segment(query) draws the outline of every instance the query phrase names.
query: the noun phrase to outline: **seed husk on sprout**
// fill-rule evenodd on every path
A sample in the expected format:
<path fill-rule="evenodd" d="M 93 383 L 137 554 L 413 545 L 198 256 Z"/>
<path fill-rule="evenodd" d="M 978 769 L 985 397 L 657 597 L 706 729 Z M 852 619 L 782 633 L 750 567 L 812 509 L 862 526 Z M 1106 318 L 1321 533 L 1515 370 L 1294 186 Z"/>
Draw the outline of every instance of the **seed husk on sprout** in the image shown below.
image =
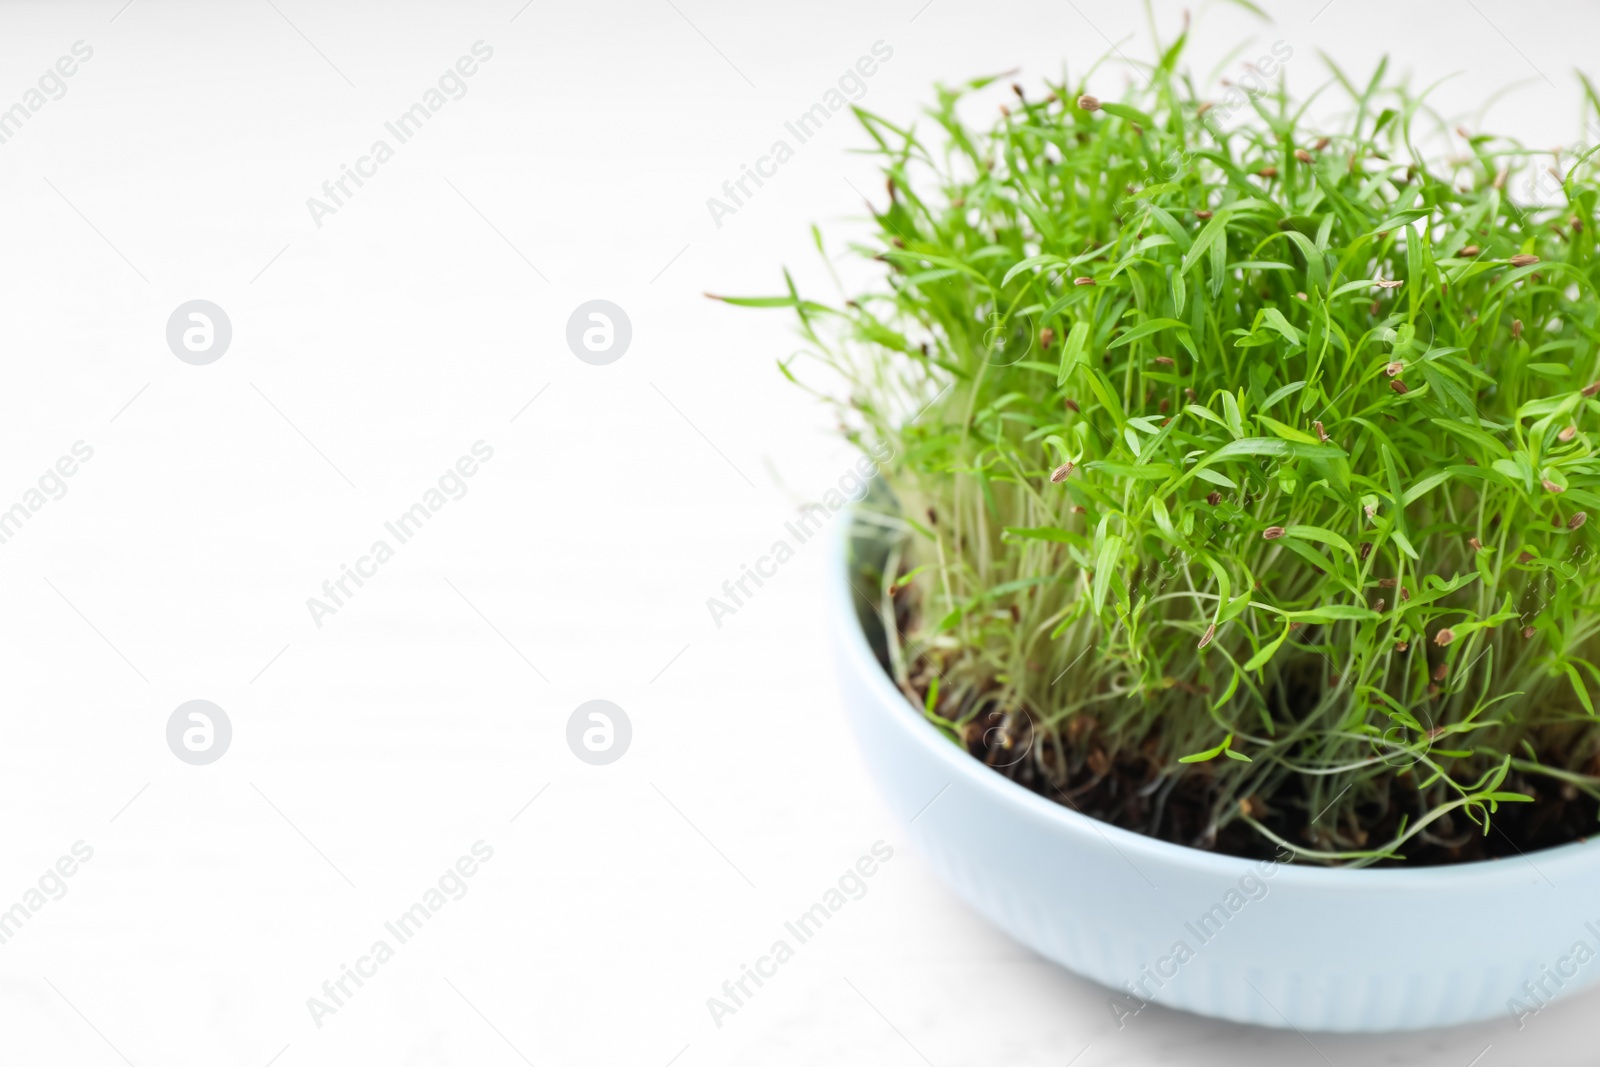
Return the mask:
<path fill-rule="evenodd" d="M 1029 756 L 1029 778 L 1046 797 L 1137 765 L 1119 797 L 1154 783 L 1220 830 L 1215 839 L 1271 847 L 1235 822 L 1241 809 L 1271 812 L 1298 845 L 1309 767 L 1342 768 L 1315 780 L 1333 802 L 1303 863 L 1444 862 L 1436 813 L 1515 756 L 1504 791 L 1553 796 L 1549 775 L 1581 775 L 1600 738 L 1591 665 L 1600 661 L 1600 566 L 1582 552 L 1588 494 L 1600 494 L 1600 454 L 1582 424 L 1596 395 L 1589 330 L 1600 252 L 1580 226 L 1600 193 L 1600 167 L 1567 165 L 1564 204 L 1546 208 L 1500 192 L 1547 162 L 1486 131 L 1463 131 L 1473 158 L 1457 167 L 1411 150 L 1428 119 L 1402 87 L 1382 82 L 1337 125 L 1318 130 L 1280 89 L 1268 89 L 1271 120 L 1248 109 L 1223 132 L 1170 63 L 1157 62 L 1112 105 L 1072 81 L 1008 91 L 1009 117 L 983 107 L 985 131 L 967 127 L 969 88 L 940 95 L 936 123 L 875 134 L 892 208 L 872 218 L 876 284 L 819 312 L 793 289 L 761 302 L 797 310 L 805 339 L 864 397 L 843 419 L 857 439 L 894 444 L 881 476 L 911 515 L 937 504 L 940 521 L 907 535 L 894 644 L 908 693 L 936 674 L 952 682 L 934 704 L 941 728 L 1001 703 L 1027 711 L 1060 746 Z M 1454 732 L 1479 700 L 1537 692 L 1482 721 L 1426 774 L 1375 774 L 1370 739 L 1390 726 L 1387 707 L 1427 708 L 1435 726 Z M 1033 357 L 1000 367 L 980 338 L 997 313 L 1031 322 Z M 1094 805 L 1094 793 L 1074 792 L 1089 814 L 1170 838 L 1182 821 Z M 1178 763 L 1219 744 L 1231 729 L 1235 755 Z M 1551 670 L 1545 652 L 1577 665 L 1578 684 Z M 1105 696 L 1087 733 L 1082 701 Z M 1437 663 L 1456 643 L 1471 647 L 1456 665 Z M 1048 471 L 1054 493 L 1016 472 Z M 1515 640 L 1548 630 L 1550 650 Z"/>

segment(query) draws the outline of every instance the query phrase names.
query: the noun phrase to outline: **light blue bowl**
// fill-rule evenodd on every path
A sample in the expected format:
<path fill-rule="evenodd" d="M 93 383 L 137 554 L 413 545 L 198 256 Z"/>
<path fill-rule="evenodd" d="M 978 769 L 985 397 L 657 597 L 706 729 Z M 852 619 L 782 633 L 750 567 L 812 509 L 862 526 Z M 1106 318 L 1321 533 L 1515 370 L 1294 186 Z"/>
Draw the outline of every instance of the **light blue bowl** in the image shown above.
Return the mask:
<path fill-rule="evenodd" d="M 845 704 L 866 763 L 908 835 L 950 889 L 1011 937 L 1064 967 L 1107 987 L 1107 1011 L 1125 1023 L 1144 1001 L 1244 1023 L 1318 1031 L 1379 1032 L 1455 1025 L 1505 1014 L 1527 1020 L 1542 1004 L 1600 980 L 1600 839 L 1539 851 L 1524 858 L 1415 869 L 1345 870 L 1250 861 L 1174 845 L 1089 818 L 1010 781 L 943 737 L 897 689 L 870 649 L 852 594 L 848 517 L 836 530 L 829 610 Z"/>

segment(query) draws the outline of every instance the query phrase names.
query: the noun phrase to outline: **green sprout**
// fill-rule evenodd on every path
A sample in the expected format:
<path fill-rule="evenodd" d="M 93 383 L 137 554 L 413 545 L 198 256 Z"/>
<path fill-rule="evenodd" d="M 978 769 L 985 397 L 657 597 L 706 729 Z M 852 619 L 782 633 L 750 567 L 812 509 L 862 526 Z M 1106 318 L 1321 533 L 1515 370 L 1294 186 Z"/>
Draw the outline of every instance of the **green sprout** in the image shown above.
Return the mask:
<path fill-rule="evenodd" d="M 1551 157 L 1492 134 L 1453 132 L 1424 101 L 1377 73 L 1361 86 L 1336 68 L 1328 88 L 1352 101 L 1336 129 L 1316 130 L 1280 84 L 1225 128 L 1179 66 L 1180 37 L 1116 103 L 1089 96 L 1094 74 L 1013 95 L 987 131 L 962 120 L 991 78 L 939 91 L 930 115 L 939 138 L 855 108 L 886 179 L 887 199 L 858 254 L 875 262 L 876 283 L 830 304 L 786 294 L 728 303 L 793 309 L 810 353 L 846 384 L 837 406 L 851 436 L 894 445 L 884 472 L 904 532 L 883 585 L 893 679 L 951 737 L 982 758 L 984 726 L 1026 741 L 1028 754 L 1005 774 L 1096 817 L 1184 844 L 1260 856 L 1287 842 L 1301 860 L 1344 865 L 1479 857 L 1500 805 L 1565 804 L 1575 816 L 1523 823 L 1522 848 L 1579 837 L 1600 800 L 1600 585 L 1585 517 L 1600 505 L 1600 302 L 1592 151 L 1555 160 L 1561 195 L 1550 207 L 1515 202 L 1507 181 L 1549 168 Z M 1454 136 L 1455 158 L 1431 159 L 1415 140 Z"/>

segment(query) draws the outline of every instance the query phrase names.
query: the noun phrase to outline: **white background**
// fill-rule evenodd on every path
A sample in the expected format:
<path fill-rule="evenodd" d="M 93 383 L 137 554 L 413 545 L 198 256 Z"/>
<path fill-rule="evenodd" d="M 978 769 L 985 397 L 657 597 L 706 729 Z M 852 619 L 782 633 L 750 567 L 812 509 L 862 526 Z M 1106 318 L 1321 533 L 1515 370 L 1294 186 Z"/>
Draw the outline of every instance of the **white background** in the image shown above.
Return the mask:
<path fill-rule="evenodd" d="M 821 496 L 851 461 L 820 408 L 774 370 L 798 343 L 784 314 L 723 308 L 701 292 L 775 293 L 787 263 L 811 290 L 828 297 L 806 226 L 819 221 L 838 247 L 861 227 L 859 190 L 882 201 L 861 134 L 839 116 L 720 228 L 704 204 L 880 40 L 893 48 L 861 104 L 904 123 L 931 97 L 931 85 L 1013 68 L 1031 92 L 1065 66 L 1074 79 L 1112 46 L 1148 57 L 1149 34 L 1136 4 L 879 0 L 777 5 L 686 0 L 399 4 L 101 2 L 0 8 L 0 107 L 9 106 L 80 39 L 95 55 L 1 150 L 0 508 L 10 506 L 78 439 L 95 455 L 1 550 L 0 909 L 13 904 L 78 839 L 95 855 L 0 953 L 0 1063 L 97 1065 L 572 1064 L 928 1064 L 1321 1063 L 1587 1063 L 1595 996 L 1547 1009 L 1519 1034 L 1507 1018 L 1466 1030 L 1363 1039 L 1252 1030 L 1152 1008 L 1117 1032 L 1100 991 L 1017 947 L 958 904 L 900 840 L 857 759 L 837 706 L 821 607 L 827 548 L 813 542 L 718 630 L 704 601 L 770 546 L 798 504 Z M 1221 5 L 1199 10 L 1193 70 L 1211 92 L 1215 62 L 1242 44 L 1231 68 L 1285 41 L 1290 87 L 1305 94 L 1327 80 L 1321 50 L 1364 79 L 1385 50 L 1417 88 L 1454 73 L 1434 95 L 1448 121 L 1508 131 L 1537 146 L 1575 143 L 1581 127 L 1576 77 L 1600 33 L 1594 6 L 1490 0 L 1410 4 L 1315 0 L 1272 7 L 1273 26 Z M 897 851 L 856 901 L 720 1029 L 704 1004 L 880 838 Z M 480 438 L 495 458 L 337 614 L 315 627 L 305 604 Z M 495 50 L 467 87 L 319 229 L 305 203 L 479 39 Z M 468 887 L 319 1029 L 305 1005 L 480 838 L 495 850 Z M 208 768 L 180 763 L 164 740 L 170 712 L 194 697 L 216 701 L 233 720 L 232 749 Z M 198 368 L 174 359 L 163 334 L 172 309 L 197 297 L 226 308 L 235 336 L 223 359 Z M 581 764 L 563 739 L 571 710 L 597 696 L 627 709 L 633 747 L 611 767 Z M 563 339 L 571 310 L 597 297 L 627 309 L 634 341 L 610 367 L 580 363 Z M 1437 937 L 1421 899 L 1410 913 L 1371 917 L 1394 928 L 1396 967 Z M 1129 74 L 1113 61 L 1090 88 L 1115 98 Z M 1002 83 L 974 105 L 984 115 L 1010 95 Z M 1158 5 L 1169 37 L 1181 9 Z"/>

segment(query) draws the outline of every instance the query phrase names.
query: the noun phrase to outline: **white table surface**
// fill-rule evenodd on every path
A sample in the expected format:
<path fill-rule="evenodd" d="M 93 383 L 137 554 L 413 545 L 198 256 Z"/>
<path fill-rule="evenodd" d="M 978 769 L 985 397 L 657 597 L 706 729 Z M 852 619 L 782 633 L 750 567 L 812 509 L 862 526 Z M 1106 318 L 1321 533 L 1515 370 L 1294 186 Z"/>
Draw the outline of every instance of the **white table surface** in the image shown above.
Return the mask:
<path fill-rule="evenodd" d="M 704 605 L 850 462 L 821 410 L 773 369 L 798 344 L 785 316 L 715 306 L 701 292 L 775 292 L 783 263 L 823 292 L 806 225 L 821 221 L 840 246 L 878 182 L 845 118 L 836 118 L 719 228 L 704 204 L 880 40 L 893 50 L 861 103 L 903 122 L 945 81 L 1020 67 L 1023 83 L 1090 63 L 1109 46 L 1148 54 L 1137 5 L 915 1 L 773 5 L 683 1 L 319 5 L 298 0 L 101 2 L 0 8 L 0 108 L 9 106 L 80 39 L 94 55 L 0 150 L 5 221 L 0 270 L 0 509 L 11 506 L 80 439 L 94 455 L 0 550 L 0 655 L 6 696 L 0 762 L 0 908 L 10 907 L 78 840 L 94 854 L 0 951 L 0 1063 L 97 1065 L 752 1064 L 1552 1064 L 1592 1062 L 1591 996 L 1547 1010 L 1519 1034 L 1507 1017 L 1474 1029 L 1363 1039 L 1252 1030 L 1155 1009 L 1116 1031 L 1100 991 L 1011 943 L 961 906 L 899 838 L 844 731 L 822 629 L 823 548 L 810 544 L 720 629 Z M 1451 122 L 1512 83 L 1487 118 L 1537 144 L 1573 143 L 1580 125 L 1573 67 L 1591 61 L 1600 10 L 1499 0 L 1410 5 L 1277 3 L 1272 27 L 1220 6 L 1206 10 L 1194 65 L 1200 74 L 1247 37 L 1243 58 L 1288 41 L 1290 84 L 1305 92 L 1323 80 L 1319 48 L 1364 76 L 1384 48 L 1422 85 L 1457 70 L 1438 98 Z M 879 839 L 897 851 L 856 901 L 734 1016 L 715 1026 L 705 1002 Z M 494 458 L 336 614 L 315 625 L 305 604 L 479 439 Z M 480 39 L 494 57 L 335 214 L 314 225 L 306 202 Z M 320 1028 L 306 1005 L 480 839 L 494 858 Z M 571 710 L 594 697 L 619 703 L 635 728 L 631 749 L 612 766 L 579 763 L 563 740 Z M 571 310 L 594 297 L 622 305 L 635 331 L 625 357 L 604 368 L 577 361 L 563 340 Z M 163 336 L 172 309 L 198 297 L 223 306 L 235 331 L 229 352 L 208 367 L 178 362 Z M 235 731 L 229 752 L 205 768 L 176 760 L 163 733 L 174 707 L 199 697 L 224 707 Z M 1373 917 L 1425 952 L 1426 901 L 1412 915 Z M 1110 97 L 1128 75 L 1114 63 L 1095 82 Z"/>

